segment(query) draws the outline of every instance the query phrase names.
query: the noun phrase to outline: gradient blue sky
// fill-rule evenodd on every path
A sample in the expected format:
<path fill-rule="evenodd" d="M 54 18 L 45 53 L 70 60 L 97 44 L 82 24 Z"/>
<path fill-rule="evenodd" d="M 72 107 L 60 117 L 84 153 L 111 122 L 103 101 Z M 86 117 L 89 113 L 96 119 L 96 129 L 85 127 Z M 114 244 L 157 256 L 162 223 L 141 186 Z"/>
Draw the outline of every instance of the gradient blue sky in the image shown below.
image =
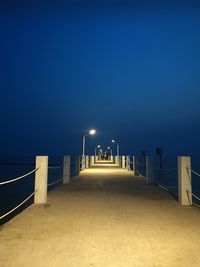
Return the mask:
<path fill-rule="evenodd" d="M 145 148 L 150 154 L 155 153 L 155 147 L 163 147 L 166 154 L 172 155 L 185 154 L 194 155 L 199 154 L 200 122 L 200 5 L 194 2 L 180 0 L 173 4 L 169 1 L 160 1 L 138 4 L 136 0 L 123 5 L 118 1 L 109 1 L 109 5 L 97 0 L 97 5 L 88 3 L 69 5 L 52 1 L 51 5 L 45 4 L 38 6 L 12 4 L 5 6 L 1 5 L 0 22 L 1 49 L 0 72 L 0 86 L 1 90 L 0 99 L 1 125 L 0 154 L 60 154 L 67 153 L 76 154 L 81 153 L 82 143 L 81 139 L 84 132 L 91 127 L 95 127 L 99 133 L 94 137 L 87 139 L 87 152 L 93 152 L 95 145 L 100 144 L 108 146 L 112 137 L 120 141 L 121 153 L 134 154 Z"/>

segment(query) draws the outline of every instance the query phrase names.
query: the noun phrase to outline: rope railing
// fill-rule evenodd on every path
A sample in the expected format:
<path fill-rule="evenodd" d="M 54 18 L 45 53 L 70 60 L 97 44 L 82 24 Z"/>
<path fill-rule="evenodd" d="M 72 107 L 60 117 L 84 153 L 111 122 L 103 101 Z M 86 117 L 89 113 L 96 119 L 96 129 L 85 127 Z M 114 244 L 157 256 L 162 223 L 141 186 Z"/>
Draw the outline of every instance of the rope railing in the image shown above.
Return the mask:
<path fill-rule="evenodd" d="M 188 178 L 190 181 L 191 183 L 191 178 L 189 174 L 189 170 L 192 174 L 193 173 L 198 176 L 200 176 L 200 174 L 188 167 L 186 167 L 188 174 Z M 190 191 L 188 190 L 186 190 L 187 194 L 189 194 L 189 193 L 194 197 L 200 201 L 200 197 L 199 197 Z"/>
<path fill-rule="evenodd" d="M 63 165 L 60 165 L 56 166 L 48 166 L 48 169 L 58 169 L 63 167 Z"/>
<path fill-rule="evenodd" d="M 130 164 L 135 164 L 135 161 L 131 161 L 129 158 L 128 161 Z"/>
<path fill-rule="evenodd" d="M 200 174 L 190 168 L 187 167 L 187 170 L 189 170 L 193 173 L 198 176 L 200 176 Z"/>
<path fill-rule="evenodd" d="M 139 174 L 139 176 L 141 176 L 144 177 L 144 175 L 140 173 L 138 170 L 136 170 L 136 173 Z M 138 175 L 137 176 L 138 176 Z"/>
<path fill-rule="evenodd" d="M 77 164 L 77 162 L 75 160 L 74 162 L 70 162 L 70 165 L 73 166 Z"/>
<path fill-rule="evenodd" d="M 17 209 L 30 199 L 33 195 L 36 195 L 34 194 L 38 191 L 36 189 L 35 191 L 28 196 L 28 197 L 15 207 L 6 213 L 4 215 L 0 216 L 0 220 L 7 216 Z"/>
<path fill-rule="evenodd" d="M 189 193 L 194 197 L 200 201 L 200 197 L 197 196 L 190 191 L 188 190 L 186 190 L 187 194 Z"/>
<path fill-rule="evenodd" d="M 138 165 L 143 166 L 147 165 L 144 163 L 140 163 L 142 162 L 135 161 Z"/>
<path fill-rule="evenodd" d="M 171 186 L 166 186 L 168 185 L 164 186 L 159 184 L 157 184 L 157 186 L 172 194 L 177 197 L 177 196 L 179 196 L 170 189 L 175 189 L 175 187 Z"/>
<path fill-rule="evenodd" d="M 200 197 L 198 197 L 194 194 L 192 192 L 192 196 L 193 196 L 200 201 Z"/>
<path fill-rule="evenodd" d="M 85 168 L 85 166 L 86 160 L 84 159 L 83 158 L 81 162 L 80 160 L 81 170 L 84 170 Z"/>
<path fill-rule="evenodd" d="M 176 189 L 176 187 L 174 186 L 165 185 L 158 183 L 157 184 L 157 186 L 168 189 L 168 190 L 171 189 Z M 159 181 L 155 181 L 157 182 Z"/>
<path fill-rule="evenodd" d="M 11 183 L 24 178 L 32 174 L 33 173 L 35 173 L 39 168 L 40 167 L 36 168 L 33 170 L 23 175 L 9 180 L 2 182 L 0 182 L 0 185 L 2 185 L 6 184 Z"/>
<path fill-rule="evenodd" d="M 51 185 L 57 184 L 63 180 L 63 178 L 59 178 L 59 179 L 51 183 L 48 183 L 47 186 L 53 186 Z"/>
<path fill-rule="evenodd" d="M 170 168 L 172 169 L 168 168 L 159 168 L 155 167 L 156 170 L 163 171 L 177 171 L 177 168 Z"/>

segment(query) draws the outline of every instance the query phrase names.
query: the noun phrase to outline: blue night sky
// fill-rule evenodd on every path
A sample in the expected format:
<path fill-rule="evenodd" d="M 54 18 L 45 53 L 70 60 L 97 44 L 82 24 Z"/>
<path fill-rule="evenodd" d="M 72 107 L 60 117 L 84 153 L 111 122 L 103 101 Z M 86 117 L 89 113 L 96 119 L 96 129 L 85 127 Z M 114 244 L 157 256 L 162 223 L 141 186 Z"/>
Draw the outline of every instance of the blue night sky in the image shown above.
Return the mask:
<path fill-rule="evenodd" d="M 155 147 L 163 147 L 164 153 L 172 155 L 198 155 L 200 134 L 200 4 L 192 1 L 160 1 L 139 4 L 135 1 L 123 5 L 118 1 L 95 1 L 99 4 L 86 3 L 70 5 L 66 3 L 53 1 L 49 4 L 35 6 L 23 5 L 2 5 L 0 13 L 0 34 L 1 38 L 0 47 L 0 99 L 1 125 L 0 154 L 25 154 L 82 154 L 82 136 L 90 127 L 95 127 L 98 132 L 96 136 L 87 138 L 87 152 L 93 152 L 96 144 L 110 145 L 110 139 L 114 138 L 119 141 L 122 154 L 136 154 L 145 148 L 149 154 L 155 154 Z"/>

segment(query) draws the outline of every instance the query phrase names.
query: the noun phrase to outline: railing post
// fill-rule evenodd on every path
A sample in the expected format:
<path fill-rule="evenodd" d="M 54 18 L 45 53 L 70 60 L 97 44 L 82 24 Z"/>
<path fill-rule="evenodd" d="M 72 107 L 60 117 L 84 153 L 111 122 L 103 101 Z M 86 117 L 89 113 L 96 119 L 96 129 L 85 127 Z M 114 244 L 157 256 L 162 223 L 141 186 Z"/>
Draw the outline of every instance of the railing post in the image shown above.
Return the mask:
<path fill-rule="evenodd" d="M 89 156 L 87 154 L 85 157 L 85 167 L 86 169 L 89 168 Z"/>
<path fill-rule="evenodd" d="M 122 156 L 122 168 L 125 168 L 126 167 L 125 163 L 126 165 L 126 158 L 123 154 Z"/>
<path fill-rule="evenodd" d="M 34 202 L 35 204 L 39 204 L 46 203 L 47 201 L 47 189 L 48 171 L 48 156 L 37 156 L 36 159 L 36 168 L 38 168 L 38 169 L 35 174 L 35 190 L 37 190 L 34 197 Z"/>
<path fill-rule="evenodd" d="M 82 171 L 85 170 L 86 164 L 85 160 L 86 162 L 86 157 L 87 156 L 83 155 L 81 157 L 81 169 Z"/>
<path fill-rule="evenodd" d="M 133 161 L 132 166 L 133 175 L 137 174 L 136 173 L 135 168 L 136 170 L 136 166 L 135 163 L 136 165 L 135 160 L 135 156 L 132 156 L 132 163 Z"/>
<path fill-rule="evenodd" d="M 113 156 L 111 154 L 110 159 L 113 164 Z"/>
<path fill-rule="evenodd" d="M 130 171 L 130 156 L 126 156 L 126 167 L 127 171 Z"/>
<path fill-rule="evenodd" d="M 91 163 L 92 166 L 95 162 L 95 156 L 92 156 L 90 157 Z"/>
<path fill-rule="evenodd" d="M 76 175 L 79 175 L 80 171 L 80 156 L 76 156 Z"/>
<path fill-rule="evenodd" d="M 181 205 L 192 205 L 192 190 L 191 171 L 191 158 L 186 156 L 179 156 L 178 159 L 178 195 L 179 201 Z"/>
<path fill-rule="evenodd" d="M 146 156 L 146 183 L 148 184 L 152 184 L 154 183 L 153 170 L 153 158 L 148 156 Z"/>
<path fill-rule="evenodd" d="M 63 184 L 66 184 L 70 182 L 70 156 L 66 156 L 65 154 L 63 162 Z"/>

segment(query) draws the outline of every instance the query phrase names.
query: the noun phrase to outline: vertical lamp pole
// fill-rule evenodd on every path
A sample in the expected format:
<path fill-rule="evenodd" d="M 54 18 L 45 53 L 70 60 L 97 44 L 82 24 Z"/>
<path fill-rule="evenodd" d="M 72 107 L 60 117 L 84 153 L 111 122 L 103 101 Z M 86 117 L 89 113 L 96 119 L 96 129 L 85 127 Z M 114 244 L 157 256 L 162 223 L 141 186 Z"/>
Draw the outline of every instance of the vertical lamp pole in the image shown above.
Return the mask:
<path fill-rule="evenodd" d="M 83 165 L 83 169 L 85 169 L 85 142 L 86 136 L 90 135 L 94 135 L 96 132 L 96 130 L 94 129 L 93 129 L 89 130 L 89 132 L 87 134 L 83 135 L 82 146 L 83 144 L 82 158 Z"/>
<path fill-rule="evenodd" d="M 82 155 L 84 158 L 85 154 L 85 139 L 87 135 L 84 135 L 83 138 L 83 143 L 82 141 L 83 145 L 83 151 Z"/>
<path fill-rule="evenodd" d="M 116 143 L 117 147 L 117 154 L 118 164 L 119 162 L 119 143 L 112 139 L 111 141 L 112 143 Z"/>

